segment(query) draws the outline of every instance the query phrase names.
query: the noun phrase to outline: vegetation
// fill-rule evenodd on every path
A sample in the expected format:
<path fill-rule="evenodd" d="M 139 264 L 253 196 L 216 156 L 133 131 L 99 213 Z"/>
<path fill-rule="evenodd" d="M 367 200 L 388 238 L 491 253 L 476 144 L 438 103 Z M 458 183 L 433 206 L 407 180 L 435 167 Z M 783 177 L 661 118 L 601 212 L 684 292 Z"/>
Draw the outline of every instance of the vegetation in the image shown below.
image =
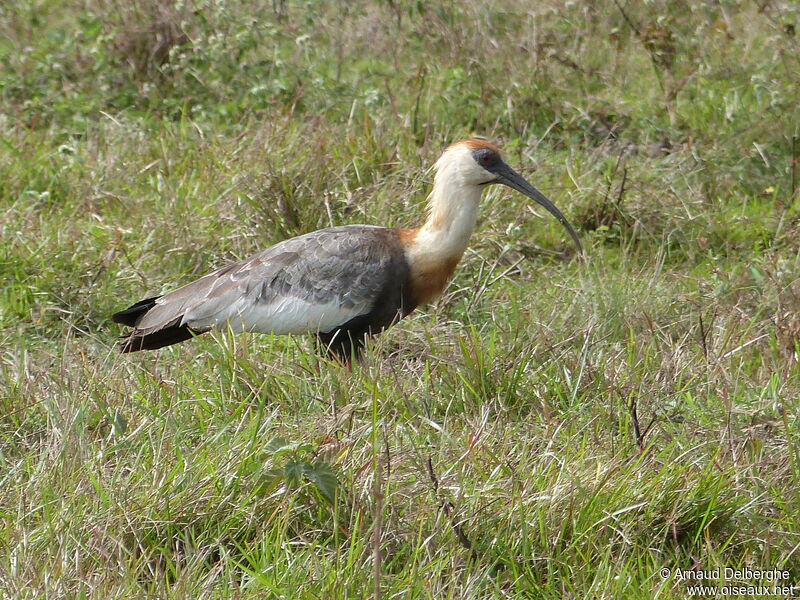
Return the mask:
<path fill-rule="evenodd" d="M 5 598 L 427 598 L 685 598 L 690 592 L 677 569 L 786 569 L 800 586 L 800 211 L 797 172 L 800 83 L 800 7 L 792 1 L 766 0 L 420 2 L 411 0 L 341 2 L 228 0 L 20 0 L 0 5 L 0 597 Z M 447 144 L 476 133 L 502 144 L 506 157 L 560 207 L 581 233 L 588 255 L 581 261 L 559 223 L 510 190 L 490 189 L 484 197 L 479 228 L 447 294 L 379 338 L 353 372 L 316 359 L 309 338 L 208 336 L 154 353 L 120 356 L 109 314 L 292 235 L 335 224 L 368 223 L 409 226 L 419 222 L 432 177 L 428 168 Z"/>

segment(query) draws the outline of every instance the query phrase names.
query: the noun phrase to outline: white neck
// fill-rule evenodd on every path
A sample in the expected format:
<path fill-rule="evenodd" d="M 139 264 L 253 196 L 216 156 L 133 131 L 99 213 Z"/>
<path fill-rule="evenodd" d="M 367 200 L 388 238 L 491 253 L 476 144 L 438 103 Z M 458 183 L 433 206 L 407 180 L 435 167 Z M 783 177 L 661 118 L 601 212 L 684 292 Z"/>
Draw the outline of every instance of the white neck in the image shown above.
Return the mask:
<path fill-rule="evenodd" d="M 481 187 L 467 180 L 458 163 L 454 161 L 448 161 L 445 154 L 437 165 L 437 170 L 432 191 L 428 199 L 428 217 L 415 238 L 415 254 L 422 254 L 431 259 L 461 258 L 476 224 L 478 208 L 482 192 Z"/>

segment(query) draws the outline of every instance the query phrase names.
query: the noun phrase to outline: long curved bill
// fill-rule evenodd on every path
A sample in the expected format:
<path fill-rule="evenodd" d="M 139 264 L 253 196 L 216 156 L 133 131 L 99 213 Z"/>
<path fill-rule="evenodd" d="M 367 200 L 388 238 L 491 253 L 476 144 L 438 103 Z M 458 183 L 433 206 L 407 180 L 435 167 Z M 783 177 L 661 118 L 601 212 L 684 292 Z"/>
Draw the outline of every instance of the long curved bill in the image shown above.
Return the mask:
<path fill-rule="evenodd" d="M 501 183 L 524 194 L 542 206 L 558 219 L 558 220 L 567 230 L 576 244 L 579 254 L 583 252 L 582 246 L 576 233 L 571 225 L 557 207 L 547 198 L 510 167 L 504 164 L 503 166 L 495 171 L 498 176 L 494 183 Z"/>

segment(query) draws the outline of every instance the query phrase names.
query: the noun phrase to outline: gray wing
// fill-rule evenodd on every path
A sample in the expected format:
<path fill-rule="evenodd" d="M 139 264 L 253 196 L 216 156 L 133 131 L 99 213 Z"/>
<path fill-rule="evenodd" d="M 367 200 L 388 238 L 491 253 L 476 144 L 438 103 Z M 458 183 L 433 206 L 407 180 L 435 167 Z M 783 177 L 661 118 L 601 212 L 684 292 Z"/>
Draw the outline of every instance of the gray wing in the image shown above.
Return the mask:
<path fill-rule="evenodd" d="M 355 317 L 369 313 L 391 285 L 400 286 L 407 270 L 404 253 L 396 230 L 362 225 L 353 225 L 320 230 L 281 242 L 243 261 L 228 265 L 185 286 L 156 299 L 154 305 L 136 322 L 134 334 L 145 335 L 167 327 L 186 326 L 198 332 L 217 327 L 230 327 L 233 332 L 243 331 L 283 333 L 328 332 Z"/>

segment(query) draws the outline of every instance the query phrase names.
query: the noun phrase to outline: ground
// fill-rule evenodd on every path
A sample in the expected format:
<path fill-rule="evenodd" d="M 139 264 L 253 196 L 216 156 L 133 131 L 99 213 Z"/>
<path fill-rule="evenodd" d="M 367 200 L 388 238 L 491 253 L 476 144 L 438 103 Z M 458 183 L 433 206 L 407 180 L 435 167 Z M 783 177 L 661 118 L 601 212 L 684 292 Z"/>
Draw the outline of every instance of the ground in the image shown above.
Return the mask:
<path fill-rule="evenodd" d="M 721 597 L 755 597 L 769 570 L 780 585 L 800 585 L 800 215 L 798 202 L 800 9 L 791 1 L 526 2 L 201 0 L 170 4 L 152 0 L 20 0 L 0 9 L 0 598 L 347 598 L 686 598 L 700 573 Z M 587 252 L 581 259 L 558 221 L 515 192 L 497 187 L 485 192 L 477 232 L 445 296 L 380 337 L 353 371 L 316 359 L 310 338 L 218 334 L 152 353 L 119 355 L 112 313 L 295 234 L 335 224 L 360 223 L 412 226 L 421 221 L 433 163 L 446 145 L 469 135 L 483 135 L 502 147 L 507 161 L 554 201 L 578 230 Z"/>

